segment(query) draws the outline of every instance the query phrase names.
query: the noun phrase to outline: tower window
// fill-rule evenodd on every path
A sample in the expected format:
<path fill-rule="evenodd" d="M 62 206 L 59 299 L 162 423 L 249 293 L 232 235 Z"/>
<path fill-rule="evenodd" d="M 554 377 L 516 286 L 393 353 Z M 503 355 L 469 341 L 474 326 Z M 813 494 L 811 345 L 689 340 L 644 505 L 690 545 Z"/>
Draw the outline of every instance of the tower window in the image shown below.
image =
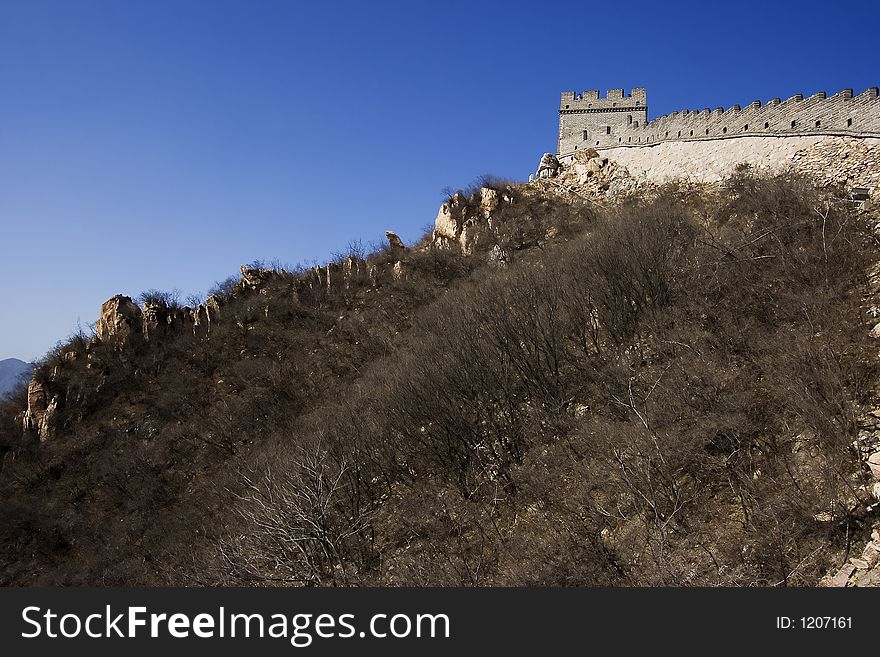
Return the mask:
<path fill-rule="evenodd" d="M 796 120 L 792 120 L 790 126 L 793 130 L 796 126 Z"/>
<path fill-rule="evenodd" d="M 589 131 L 585 130 L 583 132 L 583 139 L 585 142 L 588 138 L 588 132 Z"/>
<path fill-rule="evenodd" d="M 606 126 L 606 134 L 611 134 L 611 126 Z"/>
<path fill-rule="evenodd" d="M 727 127 L 724 127 L 722 131 L 724 135 L 725 134 L 727 133 Z"/>
<path fill-rule="evenodd" d="M 749 124 L 745 124 L 743 128 L 743 131 L 748 131 L 749 129 Z"/>
<path fill-rule="evenodd" d="M 693 134 L 693 130 L 690 130 L 690 136 L 693 136 L 694 132 Z"/>
<path fill-rule="evenodd" d="M 633 121 L 633 119 L 632 115 L 628 115 L 628 125 L 632 125 Z"/>
<path fill-rule="evenodd" d="M 822 127 L 821 126 L 821 120 L 817 120 L 815 123 L 815 127 L 818 128 Z"/>
<path fill-rule="evenodd" d="M 705 130 L 705 134 L 707 135 L 709 134 L 709 130 L 707 127 Z"/>
<path fill-rule="evenodd" d="M 852 125 L 852 118 L 848 118 L 847 121 L 847 127 L 851 127 Z"/>
<path fill-rule="evenodd" d="M 765 122 L 764 127 L 766 129 L 770 128 L 769 127 L 769 122 Z"/>

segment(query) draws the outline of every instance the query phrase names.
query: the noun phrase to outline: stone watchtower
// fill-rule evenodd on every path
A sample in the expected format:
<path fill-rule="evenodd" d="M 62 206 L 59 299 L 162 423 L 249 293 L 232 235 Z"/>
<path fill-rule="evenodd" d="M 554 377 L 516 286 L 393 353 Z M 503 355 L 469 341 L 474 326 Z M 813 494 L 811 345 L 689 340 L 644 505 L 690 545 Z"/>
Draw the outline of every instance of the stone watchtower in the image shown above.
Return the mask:
<path fill-rule="evenodd" d="M 644 125 L 647 120 L 646 88 L 634 88 L 628 96 L 620 89 L 608 90 L 605 97 L 600 97 L 599 90 L 585 91 L 578 95 L 573 92 L 562 92 L 560 107 L 560 123 L 557 153 L 562 156 L 570 155 L 576 150 L 588 148 L 607 148 L 619 145 L 623 142 L 622 133 L 628 129 Z"/>

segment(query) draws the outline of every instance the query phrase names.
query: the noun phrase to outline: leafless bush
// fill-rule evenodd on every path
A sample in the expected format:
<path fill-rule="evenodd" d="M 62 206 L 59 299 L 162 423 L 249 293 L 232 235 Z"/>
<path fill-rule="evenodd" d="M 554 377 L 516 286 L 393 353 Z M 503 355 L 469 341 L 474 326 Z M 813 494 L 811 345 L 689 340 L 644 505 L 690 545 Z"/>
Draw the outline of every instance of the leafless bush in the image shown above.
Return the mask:
<path fill-rule="evenodd" d="M 369 551 L 371 514 L 369 510 L 351 505 L 348 477 L 351 466 L 345 461 L 332 463 L 327 451 L 319 445 L 311 449 L 301 449 L 297 457 L 285 465 L 284 470 L 268 469 L 256 478 L 245 477 L 245 493 L 240 496 L 240 512 L 249 530 L 229 553 L 229 564 L 240 574 L 253 579 L 317 585 L 339 584 L 346 585 L 358 582 L 358 566 Z"/>

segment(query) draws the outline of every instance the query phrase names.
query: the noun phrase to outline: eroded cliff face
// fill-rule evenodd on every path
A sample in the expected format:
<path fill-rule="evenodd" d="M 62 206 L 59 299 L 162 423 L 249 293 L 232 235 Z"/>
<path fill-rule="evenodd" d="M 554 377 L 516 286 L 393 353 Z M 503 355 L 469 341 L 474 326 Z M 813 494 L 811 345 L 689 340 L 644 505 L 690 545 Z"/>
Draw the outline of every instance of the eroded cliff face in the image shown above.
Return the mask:
<path fill-rule="evenodd" d="M 511 194 L 486 186 L 480 188 L 473 199 L 465 198 L 462 193 L 457 193 L 441 205 L 435 220 L 431 243 L 437 248 L 456 248 L 466 255 L 472 254 L 478 226 L 484 224 L 491 229 L 493 214 L 503 205 L 513 203 L 513 198 Z"/>
<path fill-rule="evenodd" d="M 95 329 L 97 339 L 105 342 L 116 341 L 121 343 L 143 333 L 143 314 L 140 307 L 129 298 L 120 294 L 113 297 L 102 304 L 100 310 Z"/>
<path fill-rule="evenodd" d="M 34 431 L 41 442 L 53 437 L 56 426 L 56 415 L 59 403 L 59 395 L 51 393 L 47 384 L 34 378 L 28 383 L 27 400 L 28 406 L 22 417 L 23 431 Z"/>

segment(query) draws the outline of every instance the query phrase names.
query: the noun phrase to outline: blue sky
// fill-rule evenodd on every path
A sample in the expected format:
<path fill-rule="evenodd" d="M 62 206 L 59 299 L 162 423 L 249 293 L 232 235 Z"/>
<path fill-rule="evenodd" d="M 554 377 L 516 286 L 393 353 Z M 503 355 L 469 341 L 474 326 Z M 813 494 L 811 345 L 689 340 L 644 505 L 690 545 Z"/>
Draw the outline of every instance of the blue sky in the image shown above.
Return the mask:
<path fill-rule="evenodd" d="M 852 87 L 857 93 L 879 83 L 874 2 L 607 3 L 575 2 L 334 2 L 206 1 L 0 0 L 0 357 L 34 359 L 76 328 L 94 322 L 101 302 L 118 292 L 134 296 L 148 288 L 201 292 L 252 260 L 323 261 L 353 240 L 375 241 L 389 228 L 411 242 L 435 216 L 442 188 L 463 186 L 485 172 L 524 180 L 543 152 L 555 149 L 558 97 L 563 90 L 647 87 L 651 117 L 684 108 L 713 107 Z"/>

